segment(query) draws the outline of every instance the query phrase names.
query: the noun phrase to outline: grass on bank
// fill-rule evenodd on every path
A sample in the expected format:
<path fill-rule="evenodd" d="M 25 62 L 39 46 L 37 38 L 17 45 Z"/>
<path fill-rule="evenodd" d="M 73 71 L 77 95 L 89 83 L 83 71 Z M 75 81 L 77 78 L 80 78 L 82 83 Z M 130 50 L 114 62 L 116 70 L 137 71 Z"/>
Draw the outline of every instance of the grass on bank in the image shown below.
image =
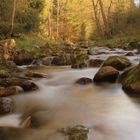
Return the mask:
<path fill-rule="evenodd" d="M 29 51 L 32 51 L 38 54 L 42 53 L 41 50 L 36 46 L 41 46 L 45 44 L 46 44 L 47 40 L 36 36 L 34 35 L 23 35 L 18 38 L 15 38 L 16 42 L 17 49 L 18 48 L 25 49 Z"/>
<path fill-rule="evenodd" d="M 133 36 L 115 36 L 110 39 L 102 39 L 94 41 L 94 44 L 98 46 L 108 46 L 112 48 L 120 48 L 127 49 L 130 42 L 140 42 L 140 35 L 137 35 Z"/>
<path fill-rule="evenodd" d="M 41 55 L 45 53 L 43 52 L 42 51 L 39 47 L 42 46 L 47 46 L 45 47 L 49 46 L 53 46 L 55 45 L 59 46 L 62 46 L 64 42 L 60 40 L 55 41 L 57 40 L 54 39 L 46 38 L 41 37 L 37 35 L 31 35 L 33 34 L 27 35 L 28 34 L 24 35 L 23 35 L 17 38 L 15 38 L 17 48 L 25 49 L 29 51 L 35 52 L 36 54 Z"/>

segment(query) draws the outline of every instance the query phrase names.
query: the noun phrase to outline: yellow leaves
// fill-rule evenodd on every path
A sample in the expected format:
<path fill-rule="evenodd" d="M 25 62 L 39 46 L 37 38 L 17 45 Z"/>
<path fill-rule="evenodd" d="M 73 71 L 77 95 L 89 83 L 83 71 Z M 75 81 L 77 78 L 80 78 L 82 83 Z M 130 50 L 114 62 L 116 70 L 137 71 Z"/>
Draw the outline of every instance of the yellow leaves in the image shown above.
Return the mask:
<path fill-rule="evenodd" d="M 50 12 L 53 7 L 53 3 L 52 0 L 45 0 L 44 7 L 42 12 L 40 16 L 44 21 L 47 17 L 48 17 Z"/>

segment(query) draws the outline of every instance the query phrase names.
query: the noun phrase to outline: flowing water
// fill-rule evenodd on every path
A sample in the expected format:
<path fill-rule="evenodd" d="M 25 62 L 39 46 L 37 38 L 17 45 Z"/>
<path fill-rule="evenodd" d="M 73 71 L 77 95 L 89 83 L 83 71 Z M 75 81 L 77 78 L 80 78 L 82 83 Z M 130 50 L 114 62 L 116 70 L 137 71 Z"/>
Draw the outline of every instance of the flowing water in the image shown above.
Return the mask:
<path fill-rule="evenodd" d="M 85 77 L 93 78 L 98 69 L 94 68 L 91 68 L 79 70 L 74 70 L 69 67 L 45 67 L 34 70 L 47 74 L 48 78 L 43 79 L 35 80 L 36 84 L 39 85 L 39 90 L 35 92 L 18 95 L 12 97 L 15 103 L 15 107 L 14 114 L 0 118 L 0 126 L 5 126 L 0 128 L 0 139 L 3 140 L 65 140 L 65 136 L 57 132 L 62 128 L 65 128 L 69 126 L 74 126 L 79 124 L 90 128 L 88 140 L 140 140 L 140 106 L 139 102 L 131 98 L 124 93 L 121 88 L 121 85 L 117 84 L 104 84 L 100 86 L 93 84 L 86 86 L 75 85 L 75 82 L 78 78 Z M 31 113 L 37 123 L 37 129 L 25 129 L 17 128 L 21 120 L 19 118 L 20 115 L 25 112 L 33 108 L 37 108 Z M 137 61 L 138 56 L 135 57 L 130 57 L 133 62 Z M 5 127 L 10 126 L 9 128 Z M 102 58 L 104 57 L 102 54 Z"/>

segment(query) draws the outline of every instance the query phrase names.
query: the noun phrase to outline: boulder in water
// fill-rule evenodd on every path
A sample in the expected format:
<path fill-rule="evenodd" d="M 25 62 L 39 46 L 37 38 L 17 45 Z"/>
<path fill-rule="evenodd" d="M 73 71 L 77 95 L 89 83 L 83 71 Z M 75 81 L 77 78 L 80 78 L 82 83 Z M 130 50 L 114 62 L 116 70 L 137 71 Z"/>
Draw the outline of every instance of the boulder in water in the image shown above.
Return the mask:
<path fill-rule="evenodd" d="M 118 70 L 123 70 L 128 67 L 131 66 L 131 62 L 128 60 L 130 59 L 128 59 L 124 56 L 111 56 L 104 62 L 103 66 L 111 66 Z"/>
<path fill-rule="evenodd" d="M 133 52 L 129 52 L 125 55 L 128 56 L 134 56 L 134 53 Z"/>
<path fill-rule="evenodd" d="M 76 81 L 77 84 L 84 85 L 91 84 L 92 83 L 92 79 L 84 77 L 81 78 Z"/>
<path fill-rule="evenodd" d="M 13 99 L 5 97 L 4 98 L 0 98 L 0 115 L 4 115 L 10 113 L 12 113 L 14 108 L 14 104 Z"/>
<path fill-rule="evenodd" d="M 140 64 L 137 65 L 132 67 L 124 71 L 121 75 L 119 79 L 120 83 L 121 81 L 122 87 L 126 93 L 130 93 L 128 94 L 133 95 L 135 94 L 140 95 Z"/>
<path fill-rule="evenodd" d="M 68 135 L 69 140 L 87 140 L 88 138 L 89 129 L 81 125 L 77 125 L 73 127 L 69 127 L 65 129 L 62 129 L 62 133 L 64 133 L 67 137 Z"/>
<path fill-rule="evenodd" d="M 110 66 L 106 66 L 99 69 L 99 70 L 94 77 L 93 81 L 94 79 L 94 82 L 98 83 L 99 82 L 115 82 L 117 79 L 119 75 L 119 71 L 114 68 Z"/>

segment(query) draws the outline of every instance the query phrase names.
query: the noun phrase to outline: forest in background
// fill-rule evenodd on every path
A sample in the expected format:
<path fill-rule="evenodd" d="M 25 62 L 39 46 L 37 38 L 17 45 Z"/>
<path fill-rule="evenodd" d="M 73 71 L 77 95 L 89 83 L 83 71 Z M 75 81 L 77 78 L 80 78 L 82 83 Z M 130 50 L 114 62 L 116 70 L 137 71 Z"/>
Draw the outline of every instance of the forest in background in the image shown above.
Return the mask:
<path fill-rule="evenodd" d="M 138 40 L 139 42 L 140 36 L 140 5 L 138 1 L 130 0 L 0 0 L 0 39 L 11 38 L 16 38 L 18 43 L 22 46 L 22 42 L 25 45 L 30 46 L 30 43 L 35 44 L 37 39 L 40 43 L 41 42 L 53 40 L 54 42 L 61 41 L 69 42 L 73 43 L 80 42 L 94 42 L 98 41 L 102 43 L 114 43 L 118 39 L 120 43 L 125 41 Z M 28 44 L 26 40 L 29 42 Z"/>

